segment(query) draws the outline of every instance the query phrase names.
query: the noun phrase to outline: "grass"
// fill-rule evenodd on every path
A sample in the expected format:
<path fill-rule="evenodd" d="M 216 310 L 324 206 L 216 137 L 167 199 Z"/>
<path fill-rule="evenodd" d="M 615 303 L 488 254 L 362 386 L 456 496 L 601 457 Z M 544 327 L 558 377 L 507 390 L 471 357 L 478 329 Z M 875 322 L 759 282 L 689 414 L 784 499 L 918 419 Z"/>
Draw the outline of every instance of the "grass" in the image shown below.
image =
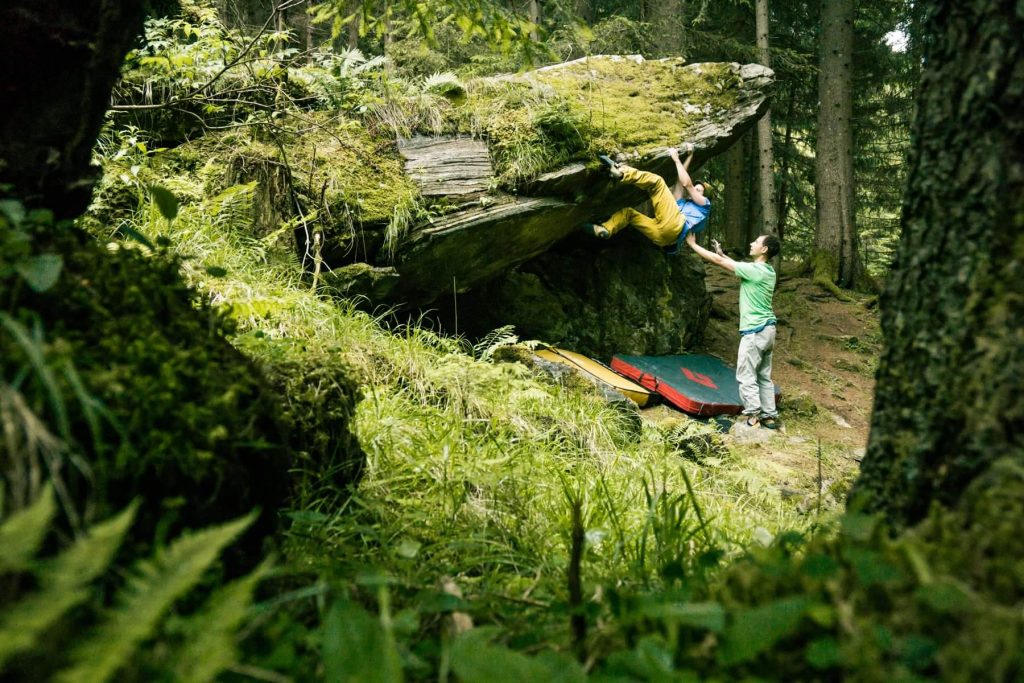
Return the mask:
<path fill-rule="evenodd" d="M 184 204 L 172 224 L 148 206 L 131 218 L 138 231 L 152 238 L 164 233 L 184 261 L 184 276 L 217 305 L 227 307 L 240 325 L 234 344 L 258 363 L 272 365 L 298 353 L 354 369 L 362 392 L 353 427 L 368 460 L 358 487 L 347 501 L 313 491 L 299 492 L 283 546 L 288 567 L 346 585 L 371 603 L 379 599 L 380 580 L 389 586 L 389 609 L 411 610 L 423 620 L 404 636 L 416 643 L 438 626 L 421 600 L 448 576 L 460 587 L 478 622 L 498 625 L 508 641 L 526 649 L 569 648 L 565 605 L 573 507 L 580 505 L 586 542 L 581 564 L 583 602 L 600 611 L 610 610 L 606 590 L 656 590 L 670 584 L 679 572 L 705 571 L 702 557 L 735 556 L 751 545 L 765 544 L 784 529 L 808 530 L 817 520 L 778 495 L 783 467 L 753 449 L 728 449 L 709 426 L 680 417 L 670 426 L 642 423 L 585 389 L 558 385 L 518 363 L 493 362 L 489 348 L 472 348 L 462 339 L 440 335 L 416 325 L 387 330 L 379 320 L 311 290 L 292 250 L 281 250 L 272 235 L 260 240 L 248 233 L 248 206 L 253 190 L 244 188 Z M 495 344 L 511 341 L 506 331 L 495 335 Z M 595 623 L 597 643 L 603 627 Z"/>

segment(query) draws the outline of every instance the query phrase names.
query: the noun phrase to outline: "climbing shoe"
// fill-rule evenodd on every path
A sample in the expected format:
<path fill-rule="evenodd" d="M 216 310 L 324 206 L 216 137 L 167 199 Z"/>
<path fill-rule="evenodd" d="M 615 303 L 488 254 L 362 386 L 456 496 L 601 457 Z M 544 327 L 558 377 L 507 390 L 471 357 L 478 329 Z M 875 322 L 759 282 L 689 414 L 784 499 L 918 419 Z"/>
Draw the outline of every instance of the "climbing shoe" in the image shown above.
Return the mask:
<path fill-rule="evenodd" d="M 624 176 L 620 165 L 608 156 L 606 155 L 599 155 L 600 161 L 608 166 L 609 175 L 614 179 L 619 180 Z"/>
<path fill-rule="evenodd" d="M 610 238 L 610 233 L 607 229 L 600 225 L 590 223 L 586 223 L 581 226 L 582 231 L 591 236 L 606 239 Z"/>

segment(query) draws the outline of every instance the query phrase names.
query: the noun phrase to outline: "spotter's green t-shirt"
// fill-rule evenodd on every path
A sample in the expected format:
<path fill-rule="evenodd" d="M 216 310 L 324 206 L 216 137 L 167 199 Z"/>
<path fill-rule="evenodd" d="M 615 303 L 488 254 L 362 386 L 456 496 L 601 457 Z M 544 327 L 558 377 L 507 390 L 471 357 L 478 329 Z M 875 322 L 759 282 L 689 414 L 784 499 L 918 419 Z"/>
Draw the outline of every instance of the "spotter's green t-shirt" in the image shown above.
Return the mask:
<path fill-rule="evenodd" d="M 742 332 L 756 328 L 776 320 L 772 307 L 772 298 L 776 281 L 776 273 L 769 263 L 759 263 L 737 262 L 735 266 L 735 274 L 740 280 L 739 304 L 740 316 L 739 330 Z"/>

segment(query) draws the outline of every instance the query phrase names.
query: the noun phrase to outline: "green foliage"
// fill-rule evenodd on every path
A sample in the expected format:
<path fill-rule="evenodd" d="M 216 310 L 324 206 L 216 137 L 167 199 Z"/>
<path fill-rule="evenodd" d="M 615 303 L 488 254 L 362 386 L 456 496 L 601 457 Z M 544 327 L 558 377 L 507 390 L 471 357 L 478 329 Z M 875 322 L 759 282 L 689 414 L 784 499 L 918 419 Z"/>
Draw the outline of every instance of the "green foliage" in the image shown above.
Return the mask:
<path fill-rule="evenodd" d="M 357 21 L 360 35 L 372 34 L 379 38 L 392 35 L 396 18 L 404 19 L 398 32 L 416 38 L 420 38 L 429 44 L 436 44 L 436 26 L 455 25 L 461 30 L 463 40 L 480 39 L 499 51 L 520 53 L 527 59 L 541 52 L 530 36 L 537 27 L 501 4 L 488 0 L 461 0 L 455 3 L 435 3 L 401 0 L 380 11 L 370 0 L 360 1 L 353 13 L 351 3 L 332 0 L 319 5 L 315 19 L 319 23 L 331 22 L 333 36 L 337 37 L 346 23 Z"/>
<path fill-rule="evenodd" d="M 106 570 L 135 515 L 136 506 L 132 505 L 119 515 L 90 529 L 87 535 L 38 570 L 40 591 L 22 598 L 6 610 L 4 618 L 0 622 L 0 671 L 13 655 L 30 650 L 45 632 L 73 607 L 87 599 L 90 594 L 88 586 Z M 16 543 L 24 534 L 44 536 L 49 530 L 55 509 L 52 502 L 52 489 L 47 488 L 37 502 L 18 515 L 12 516 L 4 525 L 2 535 L 11 535 Z M 23 514 L 33 514 L 38 520 L 34 528 L 19 527 L 16 520 Z M 26 566 L 18 569 L 24 571 L 31 569 Z"/>
<path fill-rule="evenodd" d="M 177 217 L 179 205 L 177 198 L 168 190 L 158 185 L 153 185 L 148 188 L 161 214 L 166 220 L 170 221 Z"/>
<path fill-rule="evenodd" d="M 364 92 L 373 86 L 377 71 L 386 65 L 387 61 L 383 56 L 367 57 L 358 48 L 339 52 L 320 50 L 313 53 L 309 62 L 305 65 L 293 64 L 289 70 L 289 87 L 298 102 L 305 102 L 307 97 L 314 97 L 317 105 L 330 108 L 347 110 L 357 108 L 363 104 Z"/>
<path fill-rule="evenodd" d="M 0 283 L 16 275 L 35 292 L 44 292 L 54 286 L 60 275 L 63 265 L 63 259 L 59 254 L 49 253 L 33 254 L 31 234 L 20 228 L 22 224 L 48 223 L 52 222 L 52 215 L 39 209 L 27 214 L 21 203 L 16 200 L 1 200 L 0 205 L 0 236 L 4 240 L 0 245 Z"/>
<path fill-rule="evenodd" d="M 200 303 L 179 277 L 177 261 L 145 257 L 139 248 L 106 249 L 67 224 L 54 225 L 44 214 L 31 214 L 16 228 L 0 225 L 1 260 L 25 259 L 47 254 L 59 254 L 64 264 L 54 285 L 41 293 L 20 285 L 16 270 L 0 281 L 0 376 L 4 383 L 0 406 L 14 446 L 6 488 L 16 501 L 31 497 L 33 470 L 46 466 L 71 526 L 78 528 L 84 513 L 100 516 L 126 504 L 137 491 L 160 490 L 162 506 L 193 520 L 227 517 L 258 502 L 273 505 L 284 495 L 285 481 L 258 481 L 246 466 L 258 463 L 284 472 L 282 441 L 263 379 L 223 338 L 233 325 L 224 315 Z M 140 513 L 139 528 L 151 533 L 156 520 L 155 510 L 148 506 Z M 226 480 L 235 482 L 232 493 L 213 496 Z M 182 506 L 186 490 L 194 504 Z M 12 232 L 24 235 L 11 241 Z"/>
<path fill-rule="evenodd" d="M 404 679 L 393 637 L 383 620 L 375 619 L 359 606 L 343 600 L 337 600 L 324 618 L 322 646 L 326 680 L 349 683 L 401 683 Z"/>
<path fill-rule="evenodd" d="M 5 604 L 0 623 L 0 672 L 12 673 L 24 680 L 105 681 L 119 673 L 119 680 L 134 680 L 139 664 L 133 660 L 141 643 L 159 633 L 167 612 L 199 582 L 225 546 L 253 522 L 254 513 L 225 525 L 182 536 L 149 561 L 138 561 L 124 582 L 114 606 L 99 613 L 99 620 L 77 642 L 63 643 L 64 651 L 44 638 L 60 620 L 72 618 L 79 623 L 82 616 L 68 617 L 73 607 L 95 602 L 96 593 L 93 584 L 102 577 L 113 582 L 112 561 L 136 515 L 137 504 L 133 504 L 114 517 L 91 527 L 70 546 L 53 556 L 15 564 L 9 561 L 0 568 L 0 578 L 7 580 L 16 575 L 24 582 L 31 576 L 35 588 L 23 591 L 13 603 Z M 233 635 L 247 613 L 253 587 L 266 571 L 261 569 L 218 591 L 201 610 L 185 618 L 187 629 L 200 636 L 181 652 L 189 658 L 179 663 L 179 672 L 187 675 L 181 680 L 209 681 L 237 660 Z M 52 489 L 47 487 L 34 504 L 0 522 L 0 537 L 13 548 L 35 555 L 40 540 L 52 531 L 55 512 Z M 77 623 L 72 633 L 80 633 L 83 624 Z"/>
<path fill-rule="evenodd" d="M 203 573 L 226 546 L 256 518 L 251 514 L 245 518 L 223 525 L 180 537 L 165 550 L 159 551 L 154 559 L 137 563 L 117 598 L 115 607 L 104 621 L 89 635 L 72 649 L 69 657 L 77 663 L 56 677 L 62 683 L 102 681 L 107 680 L 128 661 L 137 645 L 152 635 L 161 619 L 173 603 L 196 585 Z"/>
<path fill-rule="evenodd" d="M 22 571 L 28 568 L 29 561 L 38 550 L 48 529 L 48 524 L 56 511 L 52 489 L 46 489 L 35 504 L 18 512 L 7 519 L 0 528 L 0 540 L 4 548 L 4 553 L 0 558 L 0 570 L 7 572 Z"/>
<path fill-rule="evenodd" d="M 452 648 L 452 663 L 454 671 L 461 681 L 468 683 L 483 683 L 500 680 L 510 683 L 527 683 L 531 681 L 549 681 L 563 683 L 578 683 L 586 680 L 583 668 L 567 656 L 550 653 L 536 657 L 528 657 L 505 648 L 489 644 L 488 639 L 494 634 L 492 629 L 475 629 L 458 637 Z"/>
<path fill-rule="evenodd" d="M 219 674 L 238 660 L 238 630 L 249 616 L 249 607 L 256 587 L 269 570 L 269 561 L 265 563 L 251 573 L 217 589 L 198 613 L 187 620 L 182 628 L 186 635 L 186 641 L 177 648 L 172 658 L 175 677 L 179 680 L 200 683 L 216 680 Z"/>

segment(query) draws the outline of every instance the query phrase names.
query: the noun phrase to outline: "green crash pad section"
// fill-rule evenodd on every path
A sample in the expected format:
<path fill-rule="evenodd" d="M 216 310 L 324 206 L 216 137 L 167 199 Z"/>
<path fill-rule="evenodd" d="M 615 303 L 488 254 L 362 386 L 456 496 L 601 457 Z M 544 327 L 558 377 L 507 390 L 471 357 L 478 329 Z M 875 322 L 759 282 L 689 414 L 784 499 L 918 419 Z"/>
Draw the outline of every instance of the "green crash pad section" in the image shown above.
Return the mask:
<path fill-rule="evenodd" d="M 640 356 L 618 355 L 613 357 L 611 367 L 617 372 L 654 391 L 685 412 L 700 416 L 742 413 L 742 405 L 734 370 L 718 357 L 700 354 L 685 354 L 668 356 Z M 777 384 L 775 390 L 777 400 L 782 395 Z"/>

